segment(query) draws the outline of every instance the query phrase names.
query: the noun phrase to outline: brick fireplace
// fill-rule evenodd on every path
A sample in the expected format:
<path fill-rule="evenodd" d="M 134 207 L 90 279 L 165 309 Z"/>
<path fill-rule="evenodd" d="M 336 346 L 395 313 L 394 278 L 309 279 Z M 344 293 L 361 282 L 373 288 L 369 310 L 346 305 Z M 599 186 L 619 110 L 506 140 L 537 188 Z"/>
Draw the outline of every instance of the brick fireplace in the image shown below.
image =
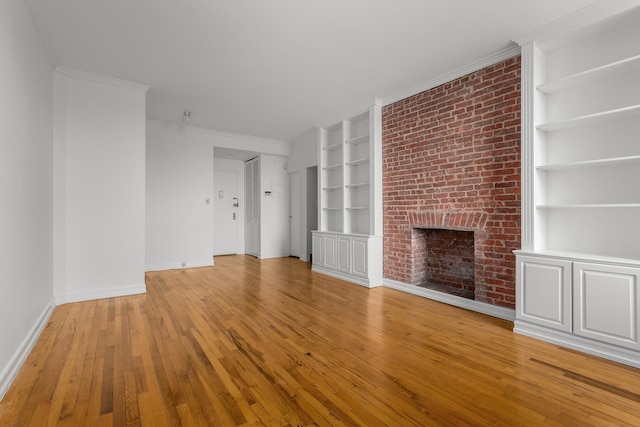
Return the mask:
<path fill-rule="evenodd" d="M 386 106 L 383 110 L 383 180 L 384 274 L 386 278 L 417 286 L 424 285 L 428 276 L 434 277 L 427 259 L 427 235 L 453 236 L 454 231 L 469 232 L 463 237 L 449 237 L 472 242 L 473 285 L 468 277 L 469 263 L 464 259 L 454 261 L 451 256 L 456 251 L 464 258 L 469 258 L 469 250 L 449 250 L 449 258 L 436 263 L 452 264 L 467 274 L 456 279 L 472 293 L 476 301 L 512 308 L 515 303 L 515 257 L 511 251 L 520 248 L 520 57 L 514 57 L 419 94 Z"/>

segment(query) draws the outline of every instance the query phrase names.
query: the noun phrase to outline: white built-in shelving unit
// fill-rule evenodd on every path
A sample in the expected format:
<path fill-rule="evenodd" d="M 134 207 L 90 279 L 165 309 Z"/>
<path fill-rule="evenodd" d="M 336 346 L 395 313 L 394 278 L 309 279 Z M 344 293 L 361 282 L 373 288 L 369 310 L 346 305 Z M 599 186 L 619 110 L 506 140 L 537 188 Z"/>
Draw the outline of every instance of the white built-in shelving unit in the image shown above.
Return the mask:
<path fill-rule="evenodd" d="M 640 367 L 640 34 L 640 1 L 615 1 L 597 3 L 585 10 L 521 40 L 523 75 L 522 85 L 523 111 L 522 167 L 523 215 L 522 250 L 517 251 L 517 279 L 515 331 L 572 347 Z"/>
<path fill-rule="evenodd" d="M 314 270 L 349 280 L 369 287 L 380 285 L 382 280 L 382 182 L 381 149 L 381 104 L 378 100 L 372 106 L 364 111 L 351 115 L 327 126 L 320 126 L 318 132 L 319 168 L 319 229 L 313 232 L 313 266 Z"/>

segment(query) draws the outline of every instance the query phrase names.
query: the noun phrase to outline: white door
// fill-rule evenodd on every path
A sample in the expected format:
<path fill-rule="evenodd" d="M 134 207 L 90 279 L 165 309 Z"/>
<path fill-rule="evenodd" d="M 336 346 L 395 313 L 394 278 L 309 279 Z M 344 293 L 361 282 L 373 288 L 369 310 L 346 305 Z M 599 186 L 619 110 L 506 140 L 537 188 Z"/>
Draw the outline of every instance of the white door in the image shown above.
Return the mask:
<path fill-rule="evenodd" d="M 290 256 L 301 257 L 300 245 L 301 237 L 301 193 L 300 172 L 293 172 L 289 174 L 290 182 Z"/>
<path fill-rule="evenodd" d="M 260 168 L 259 157 L 245 162 L 245 253 L 258 257 L 260 256 Z"/>
<path fill-rule="evenodd" d="M 213 243 L 214 255 L 225 255 L 237 253 L 237 238 L 238 234 L 237 229 L 238 218 L 237 208 L 238 203 L 237 194 L 237 177 L 235 171 L 227 171 L 215 170 L 214 175 L 214 241 Z"/>

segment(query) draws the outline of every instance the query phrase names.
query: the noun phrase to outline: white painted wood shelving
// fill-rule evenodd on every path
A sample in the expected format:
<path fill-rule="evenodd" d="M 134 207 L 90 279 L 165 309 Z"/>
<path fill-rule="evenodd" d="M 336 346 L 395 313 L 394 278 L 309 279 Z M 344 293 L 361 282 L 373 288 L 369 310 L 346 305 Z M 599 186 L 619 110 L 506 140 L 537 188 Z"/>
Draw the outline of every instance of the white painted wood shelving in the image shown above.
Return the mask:
<path fill-rule="evenodd" d="M 382 285 L 382 225 L 381 106 L 378 100 L 373 106 L 364 111 L 345 118 L 338 122 L 318 128 L 319 188 L 319 229 L 313 232 L 313 270 L 371 287 Z"/>
<path fill-rule="evenodd" d="M 516 252 L 517 266 L 516 317 L 514 331 L 640 367 L 640 28 L 639 1 L 598 2 L 581 12 L 518 41 L 522 48 L 523 80 L 522 88 L 523 104 L 522 150 L 523 228 L 522 250 Z"/>

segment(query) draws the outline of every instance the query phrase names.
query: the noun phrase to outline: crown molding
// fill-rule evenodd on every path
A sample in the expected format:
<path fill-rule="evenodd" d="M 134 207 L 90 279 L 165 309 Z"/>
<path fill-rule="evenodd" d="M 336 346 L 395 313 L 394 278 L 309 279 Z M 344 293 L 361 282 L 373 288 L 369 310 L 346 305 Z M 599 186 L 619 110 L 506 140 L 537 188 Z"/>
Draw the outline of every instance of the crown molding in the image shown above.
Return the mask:
<path fill-rule="evenodd" d="M 56 54 L 45 26 L 40 19 L 39 16 L 38 8 L 35 0 L 23 0 L 26 5 L 30 16 L 45 49 L 46 54 L 51 65 L 55 64 L 57 58 Z"/>
<path fill-rule="evenodd" d="M 541 42 L 562 36 L 585 27 L 607 19 L 631 9 L 640 6 L 640 0 L 600 0 L 594 3 L 566 16 L 551 22 L 531 32 L 522 35 L 513 39 L 514 42 L 521 46 L 534 41 Z"/>
<path fill-rule="evenodd" d="M 459 78 L 520 54 L 520 47 L 516 44 L 511 44 L 510 46 L 495 53 L 447 73 L 408 89 L 402 91 L 382 99 L 382 106 L 386 106 L 398 101 L 402 100 Z"/>
<path fill-rule="evenodd" d="M 146 122 L 147 125 L 161 128 L 203 135 L 227 138 L 240 139 L 248 141 L 276 145 L 286 148 L 290 147 L 290 142 L 282 140 L 268 138 L 249 135 L 222 131 L 217 130 L 186 125 L 180 125 L 159 120 L 147 119 Z"/>
<path fill-rule="evenodd" d="M 127 81 L 102 75 L 92 73 L 63 66 L 59 66 L 54 69 L 57 72 L 68 77 L 76 78 L 94 82 L 143 92 L 147 92 L 150 86 L 134 82 Z"/>

